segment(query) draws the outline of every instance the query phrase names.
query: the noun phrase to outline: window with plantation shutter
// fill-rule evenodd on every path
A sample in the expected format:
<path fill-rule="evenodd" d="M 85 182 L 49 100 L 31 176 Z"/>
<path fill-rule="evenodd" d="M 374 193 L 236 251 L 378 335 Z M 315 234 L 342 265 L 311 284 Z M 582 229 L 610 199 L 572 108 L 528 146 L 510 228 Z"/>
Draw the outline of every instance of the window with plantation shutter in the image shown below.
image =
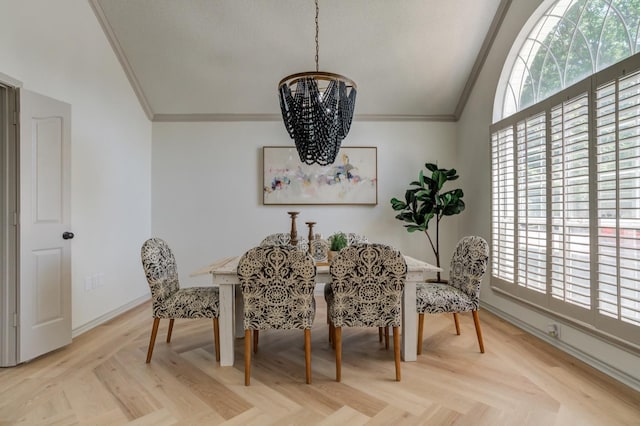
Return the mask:
<path fill-rule="evenodd" d="M 558 93 L 491 126 L 492 229 L 491 284 L 493 288 L 562 317 L 604 337 L 640 348 L 640 54 L 636 54 Z"/>
<path fill-rule="evenodd" d="M 518 235 L 517 253 L 519 285 L 541 293 L 546 292 L 546 275 L 547 242 L 546 233 L 547 228 L 546 203 L 547 188 L 546 181 L 546 117 L 544 113 L 540 113 L 517 123 L 517 201 Z"/>
<path fill-rule="evenodd" d="M 589 309 L 591 303 L 590 286 L 589 180 L 588 97 L 586 93 L 551 108 L 551 150 L 550 154 L 551 170 L 551 257 L 552 261 L 551 282 L 551 293 L 554 298 Z"/>
<path fill-rule="evenodd" d="M 640 72 L 637 72 L 598 86 L 596 94 L 596 157 L 597 169 L 596 173 L 597 189 L 597 260 L 598 274 L 597 309 L 600 314 L 636 326 L 640 326 Z"/>
<path fill-rule="evenodd" d="M 507 281 L 514 281 L 514 276 L 515 209 L 514 194 L 514 137 L 512 128 L 508 127 L 498 131 L 492 135 L 492 180 L 493 184 L 492 197 L 492 237 L 493 245 L 492 249 L 494 260 L 492 264 L 493 275 Z"/>

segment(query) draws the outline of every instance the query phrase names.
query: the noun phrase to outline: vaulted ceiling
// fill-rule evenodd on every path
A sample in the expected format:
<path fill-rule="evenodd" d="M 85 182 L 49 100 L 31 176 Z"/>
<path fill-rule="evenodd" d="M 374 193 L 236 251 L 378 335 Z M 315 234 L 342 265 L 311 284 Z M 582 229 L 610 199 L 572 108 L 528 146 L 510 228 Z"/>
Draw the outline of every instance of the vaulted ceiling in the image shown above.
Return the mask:
<path fill-rule="evenodd" d="M 282 78 L 292 73 L 315 70 L 315 6 L 313 0 L 91 0 L 92 6 L 148 116 L 154 120 L 196 120 L 273 119 L 280 116 L 277 85 Z M 505 0 L 319 0 L 319 69 L 346 75 L 358 84 L 355 119 L 454 120 L 458 118 L 494 35 L 510 2 Z"/>

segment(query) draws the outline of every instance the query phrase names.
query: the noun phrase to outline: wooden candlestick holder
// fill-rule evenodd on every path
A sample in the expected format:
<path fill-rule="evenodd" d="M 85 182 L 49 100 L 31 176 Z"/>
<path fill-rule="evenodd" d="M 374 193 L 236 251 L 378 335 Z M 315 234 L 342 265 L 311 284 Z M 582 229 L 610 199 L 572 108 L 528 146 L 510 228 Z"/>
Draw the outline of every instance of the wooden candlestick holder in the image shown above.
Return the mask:
<path fill-rule="evenodd" d="M 293 246 L 297 246 L 298 242 L 297 237 L 296 220 L 295 222 L 297 216 L 300 212 L 287 212 L 291 217 L 291 223 L 290 240 L 290 244 Z"/>
<path fill-rule="evenodd" d="M 309 229 L 308 238 L 308 251 L 311 255 L 312 253 L 312 245 L 311 243 L 314 238 L 313 230 L 313 226 L 317 223 L 315 222 L 305 222 L 307 225 Z"/>

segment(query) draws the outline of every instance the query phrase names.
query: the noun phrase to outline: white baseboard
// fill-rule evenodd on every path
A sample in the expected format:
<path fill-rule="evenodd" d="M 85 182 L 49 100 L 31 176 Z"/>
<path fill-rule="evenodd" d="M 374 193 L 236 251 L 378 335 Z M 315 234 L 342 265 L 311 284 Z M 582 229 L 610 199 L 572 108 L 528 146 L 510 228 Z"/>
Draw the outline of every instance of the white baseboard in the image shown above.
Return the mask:
<path fill-rule="evenodd" d="M 555 338 L 550 337 L 549 335 L 523 321 L 517 317 L 511 315 L 491 305 L 485 303 L 481 303 L 481 307 L 519 328 L 570 355 L 582 361 L 605 374 L 635 390 L 640 392 L 640 381 L 615 367 L 575 347 Z"/>
<path fill-rule="evenodd" d="M 104 314 L 97 318 L 87 323 L 72 330 L 72 339 L 104 323 L 129 310 L 146 302 L 151 298 L 150 294 L 146 294 L 116 309 Z"/>

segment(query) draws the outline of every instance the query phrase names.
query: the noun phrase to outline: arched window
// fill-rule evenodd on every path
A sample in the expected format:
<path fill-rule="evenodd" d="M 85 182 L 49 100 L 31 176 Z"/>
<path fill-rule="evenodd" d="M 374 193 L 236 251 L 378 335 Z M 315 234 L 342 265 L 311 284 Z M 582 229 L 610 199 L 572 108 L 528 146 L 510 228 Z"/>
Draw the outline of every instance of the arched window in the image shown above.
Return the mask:
<path fill-rule="evenodd" d="M 553 2 L 537 21 L 532 19 L 535 24 L 525 37 L 520 37 L 521 42 L 513 44 L 516 54 L 511 55 L 502 72 L 501 87 L 495 104 L 494 121 L 508 116 L 538 102 L 587 77 L 640 51 L 640 0 L 559 0 Z M 541 8 L 545 11 L 546 1 Z"/>
<path fill-rule="evenodd" d="M 558 0 L 543 3 L 514 44 L 502 74 L 494 104 L 494 115 L 500 120 L 491 125 L 491 230 L 491 285 L 496 289 L 582 326 L 588 324 L 591 330 L 605 338 L 640 347 L 640 52 L 640 0 Z"/>

